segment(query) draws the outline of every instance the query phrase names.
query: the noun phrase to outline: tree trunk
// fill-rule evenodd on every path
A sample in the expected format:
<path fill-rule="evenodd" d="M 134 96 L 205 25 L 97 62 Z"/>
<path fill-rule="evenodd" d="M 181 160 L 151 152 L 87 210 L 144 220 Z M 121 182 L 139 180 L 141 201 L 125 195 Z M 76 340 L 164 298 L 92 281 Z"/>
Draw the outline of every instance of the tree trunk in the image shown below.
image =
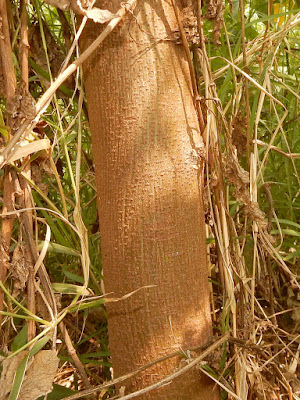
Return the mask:
<path fill-rule="evenodd" d="M 191 94 L 190 81 L 185 54 L 181 45 L 176 45 L 169 36 L 177 27 L 174 11 L 169 1 L 139 0 L 133 16 L 129 15 L 89 60 L 84 69 L 86 91 L 92 137 L 98 195 L 105 291 L 119 297 L 150 284 L 156 287 L 142 289 L 125 300 L 109 304 L 107 308 L 110 346 L 115 377 L 128 373 L 147 363 L 176 350 L 205 344 L 212 332 L 211 325 L 202 196 L 203 176 L 197 165 L 193 149 L 195 137 L 200 134 Z M 145 395 L 139 399 L 205 400 L 218 398 L 216 391 L 212 392 L 212 383 L 195 369 L 186 375 L 176 379 L 169 385 Z M 174 358 L 143 372 L 124 386 L 126 394 L 157 381 L 172 373 L 179 365 L 179 358 Z M 100 26 L 90 22 L 83 35 L 82 44 L 85 48 L 100 33 Z M 116 12 L 120 6 L 120 0 L 101 1 L 100 7 Z"/>

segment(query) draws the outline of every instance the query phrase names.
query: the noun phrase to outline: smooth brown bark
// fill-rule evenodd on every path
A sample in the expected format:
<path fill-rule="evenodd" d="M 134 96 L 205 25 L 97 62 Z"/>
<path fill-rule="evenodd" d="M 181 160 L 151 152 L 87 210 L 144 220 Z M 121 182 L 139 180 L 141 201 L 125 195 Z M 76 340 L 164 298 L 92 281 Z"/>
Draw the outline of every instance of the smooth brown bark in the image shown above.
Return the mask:
<path fill-rule="evenodd" d="M 171 2 L 151 0 L 146 1 L 140 0 L 135 11 L 136 19 L 131 16 L 115 30 L 87 63 L 84 70 L 97 181 L 105 288 L 115 296 L 121 296 L 145 285 L 156 285 L 152 288 L 143 289 L 126 300 L 109 304 L 108 311 L 109 339 L 115 376 L 120 376 L 181 347 L 185 348 L 204 344 L 212 333 L 211 326 L 202 197 L 203 172 L 198 169 L 193 150 L 195 137 L 199 134 L 197 119 L 192 99 L 188 68 L 183 47 L 175 44 L 167 38 L 177 26 Z M 217 392 L 212 392 L 213 384 L 196 370 L 188 375 L 175 380 L 164 388 L 146 395 L 142 399 L 211 400 L 218 398 Z M 179 359 L 172 359 L 145 372 L 133 380 L 126 387 L 125 393 L 144 387 L 172 373 L 179 365 Z M 84 48 L 99 34 L 100 26 L 90 22 L 82 38 Z M 101 6 L 115 13 L 120 5 L 119 0 L 101 2 Z"/>

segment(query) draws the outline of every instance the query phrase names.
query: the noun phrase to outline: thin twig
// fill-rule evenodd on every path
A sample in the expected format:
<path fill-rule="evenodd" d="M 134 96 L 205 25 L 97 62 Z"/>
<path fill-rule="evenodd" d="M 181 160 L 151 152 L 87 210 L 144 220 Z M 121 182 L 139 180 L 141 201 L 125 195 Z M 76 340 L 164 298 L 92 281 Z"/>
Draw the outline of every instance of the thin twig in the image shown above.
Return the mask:
<path fill-rule="evenodd" d="M 267 253 L 266 258 L 266 263 L 269 281 L 269 302 L 270 312 L 272 316 L 270 319 L 274 325 L 275 327 L 277 324 L 277 320 L 276 320 L 274 304 L 273 283 L 273 273 L 271 265 L 271 260 L 269 255 Z M 270 233 L 272 228 L 272 221 L 274 209 L 273 202 L 272 194 L 270 189 L 270 185 L 264 182 L 263 187 L 267 196 L 268 201 L 269 205 L 268 216 L 267 214 L 268 219 L 268 223 L 267 232 Z"/>
<path fill-rule="evenodd" d="M 82 379 L 87 389 L 93 388 L 89 381 L 88 377 L 82 364 L 80 360 L 72 343 L 70 336 L 66 327 L 64 323 L 60 321 L 59 326 L 67 348 L 67 350 L 74 363 L 76 368 Z"/>
<path fill-rule="evenodd" d="M 21 0 L 20 5 L 21 13 L 21 17 L 20 44 L 20 55 L 21 77 L 25 85 L 25 89 L 28 91 L 29 87 L 28 80 L 29 80 L 28 65 L 28 57 L 29 45 L 28 38 L 27 15 L 27 10 L 26 8 L 27 4 L 27 0 Z"/>
<path fill-rule="evenodd" d="M 185 373 L 195 366 L 204 359 L 215 350 L 228 340 L 230 336 L 229 332 L 228 332 L 210 346 L 199 356 L 191 361 L 184 367 L 176 371 L 172 374 L 154 384 L 125 396 L 121 397 L 115 397 L 121 400 L 125 400 L 136 397 L 156 389 L 165 385 L 169 383 L 174 379 L 179 376 Z M 156 364 L 161 362 L 167 359 L 183 354 L 179 352 L 175 352 L 170 355 L 165 356 L 150 363 L 140 368 L 133 372 L 111 381 L 103 385 L 98 386 L 90 390 L 85 390 L 77 394 L 65 398 L 65 400 L 73 400 L 78 399 L 99 391 L 103 389 L 120 383 L 132 377 Z"/>
<path fill-rule="evenodd" d="M 21 70 L 21 79 L 22 79 L 25 91 L 28 92 L 29 88 L 28 63 L 28 52 L 29 48 L 28 37 L 27 14 L 27 0 L 21 0 L 20 5 L 21 16 L 20 43 L 20 48 L 19 59 Z M 35 291 L 35 281 L 33 267 L 34 265 L 32 255 L 27 244 L 25 251 L 27 259 L 32 260 L 27 267 L 29 273 L 27 283 L 27 307 L 32 314 L 36 314 Z M 31 188 L 27 182 L 23 177 L 20 177 L 20 183 L 23 193 L 21 202 L 23 208 L 29 208 L 29 210 L 21 214 L 21 222 L 24 218 L 28 218 L 28 228 L 30 231 L 26 234 L 33 236 L 32 211 L 29 207 L 32 207 Z M 36 326 L 34 320 L 28 320 L 28 341 L 32 340 L 36 334 Z M 31 176 L 31 167 L 28 163 L 24 168 L 24 173 L 30 180 Z M 23 164 L 26 164 L 27 158 L 23 160 Z"/>
<path fill-rule="evenodd" d="M 32 207 L 31 188 L 23 177 L 20 177 L 20 183 L 21 189 L 23 193 L 20 199 L 20 204 L 22 208 L 29 208 L 26 212 L 20 214 L 20 219 L 23 223 L 23 229 L 26 229 L 26 236 L 31 236 L 33 243 L 33 232 L 32 215 L 32 211 L 29 207 Z M 35 291 L 34 262 L 28 239 L 26 239 L 26 243 L 25 254 L 26 259 L 30 260 L 26 266 L 28 270 L 27 291 L 27 308 L 32 314 L 36 314 Z M 36 326 L 34 320 L 28 320 L 28 341 L 32 340 L 36 334 Z M 32 176 L 31 175 L 30 165 L 26 165 L 24 173 L 28 176 Z"/>
<path fill-rule="evenodd" d="M 248 166 L 250 166 L 250 104 L 249 89 L 249 85 L 248 80 L 244 77 L 243 76 L 244 83 L 244 87 L 246 99 L 246 133 L 247 137 L 246 152 L 247 156 Z M 240 6 L 241 26 L 241 30 L 242 48 L 243 56 L 244 68 L 247 73 L 249 73 L 248 63 L 246 51 L 246 45 L 245 39 L 246 37 L 245 32 L 245 28 L 244 5 L 244 0 L 240 0 Z"/>
<path fill-rule="evenodd" d="M 9 267 L 9 250 L 12 232 L 13 226 L 15 219 L 15 215 L 7 215 L 2 220 L 2 224 L 0 246 L 0 281 L 5 282 L 7 271 Z M 2 214 L 6 214 L 14 211 L 14 196 L 15 188 L 12 174 L 13 173 L 8 166 L 4 169 L 3 190 L 3 203 Z M 0 311 L 3 311 L 4 294 L 2 290 L 0 290 Z M 0 324 L 2 320 L 2 315 L 0 315 Z"/>
<path fill-rule="evenodd" d="M 16 87 L 16 78 L 14 70 L 13 57 L 13 53 L 11 47 L 10 39 L 9 26 L 7 16 L 7 9 L 6 0 L 0 0 L 0 16 L 1 20 L 0 33 L 0 43 L 1 61 L 3 73 L 5 88 L 5 95 L 7 102 L 10 102 L 14 95 Z"/>

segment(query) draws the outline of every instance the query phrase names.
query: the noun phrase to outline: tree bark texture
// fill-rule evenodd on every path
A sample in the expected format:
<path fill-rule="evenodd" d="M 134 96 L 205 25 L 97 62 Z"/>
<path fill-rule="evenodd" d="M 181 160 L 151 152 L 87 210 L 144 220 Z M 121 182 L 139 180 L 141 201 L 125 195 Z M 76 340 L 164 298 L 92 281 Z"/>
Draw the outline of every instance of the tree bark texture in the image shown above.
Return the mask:
<path fill-rule="evenodd" d="M 211 325 L 202 196 L 203 175 L 197 166 L 193 149 L 199 130 L 192 98 L 188 68 L 183 47 L 172 42 L 172 33 L 177 27 L 175 15 L 170 1 L 139 0 L 133 15 L 128 16 L 84 66 L 85 85 L 88 105 L 97 183 L 105 290 L 115 296 L 122 296 L 146 285 L 156 285 L 152 288 L 143 289 L 125 300 L 108 304 L 109 339 L 115 377 L 125 374 L 162 356 L 180 349 L 205 344 L 212 332 Z M 145 395 L 138 399 L 215 400 L 218 396 L 209 380 L 194 369 L 189 375 L 176 379 L 169 385 Z M 178 358 L 160 364 L 142 373 L 126 384 L 125 394 L 149 385 L 172 373 L 179 365 Z M 82 37 L 82 45 L 85 49 L 99 33 L 102 27 L 89 22 Z M 120 0 L 102 1 L 100 6 L 114 12 L 120 7 Z"/>

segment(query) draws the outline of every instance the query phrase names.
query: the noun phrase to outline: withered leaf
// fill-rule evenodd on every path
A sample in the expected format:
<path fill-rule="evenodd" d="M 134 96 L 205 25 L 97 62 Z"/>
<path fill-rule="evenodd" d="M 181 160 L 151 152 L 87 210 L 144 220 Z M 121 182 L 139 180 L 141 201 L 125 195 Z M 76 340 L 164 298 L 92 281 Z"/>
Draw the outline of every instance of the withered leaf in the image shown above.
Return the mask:
<path fill-rule="evenodd" d="M 27 280 L 29 272 L 28 266 L 30 262 L 26 256 L 26 247 L 20 243 L 18 243 L 14 251 L 11 264 L 10 269 L 14 282 L 14 288 L 15 296 L 19 291 L 23 291 L 26 285 Z"/>
<path fill-rule="evenodd" d="M 24 82 L 20 82 L 19 87 L 16 89 L 15 94 L 12 99 L 8 102 L 6 106 L 6 110 L 9 116 L 9 125 L 13 132 L 17 130 L 24 121 L 25 119 L 29 120 L 35 118 L 35 100 L 27 90 L 25 86 Z"/>
<path fill-rule="evenodd" d="M 104 23 L 109 21 L 114 18 L 118 17 L 118 14 L 114 14 L 109 11 L 105 9 L 102 9 L 95 7 L 91 9 L 85 8 L 88 6 L 88 2 L 81 0 L 43 0 L 47 3 L 64 11 L 71 9 L 76 13 L 84 15 L 90 19 L 97 23 Z"/>
<path fill-rule="evenodd" d="M 21 389 L 19 398 L 23 400 L 34 400 L 51 392 L 55 375 L 58 367 L 59 360 L 54 350 L 43 350 L 35 355 L 33 363 L 31 364 L 26 372 L 24 381 Z"/>
<path fill-rule="evenodd" d="M 18 367 L 21 361 L 23 360 L 27 353 L 25 350 L 14 357 L 10 359 L 5 359 L 2 363 L 2 371 L 0 381 L 0 400 L 7 400 L 13 384 L 15 374 Z"/>
<path fill-rule="evenodd" d="M 118 14 L 114 14 L 107 10 L 97 8 L 93 8 L 90 10 L 86 10 L 85 14 L 88 18 L 93 20 L 95 22 L 100 23 L 104 23 L 109 21 L 119 16 Z"/>
<path fill-rule="evenodd" d="M 70 8 L 70 0 L 44 0 L 44 2 L 54 7 L 61 9 L 61 10 L 66 11 Z"/>
<path fill-rule="evenodd" d="M 244 203 L 245 207 L 245 212 L 252 220 L 257 222 L 260 225 L 261 229 L 266 230 L 267 224 L 264 213 L 259 207 L 258 203 L 251 200 L 250 195 L 250 180 L 249 173 L 242 168 L 234 154 L 232 154 L 227 160 L 225 175 L 229 183 L 231 183 L 234 187 L 233 195 L 234 195 L 236 199 Z"/>
<path fill-rule="evenodd" d="M 35 400 L 51 392 L 54 378 L 58 367 L 59 360 L 54 350 L 42 350 L 29 360 L 19 396 L 18 398 L 24 400 Z M 20 363 L 27 354 L 27 351 L 23 351 L 11 359 L 5 359 L 2 364 L 3 368 L 0 381 L 0 400 L 8 400 L 13 384 L 15 374 Z"/>

